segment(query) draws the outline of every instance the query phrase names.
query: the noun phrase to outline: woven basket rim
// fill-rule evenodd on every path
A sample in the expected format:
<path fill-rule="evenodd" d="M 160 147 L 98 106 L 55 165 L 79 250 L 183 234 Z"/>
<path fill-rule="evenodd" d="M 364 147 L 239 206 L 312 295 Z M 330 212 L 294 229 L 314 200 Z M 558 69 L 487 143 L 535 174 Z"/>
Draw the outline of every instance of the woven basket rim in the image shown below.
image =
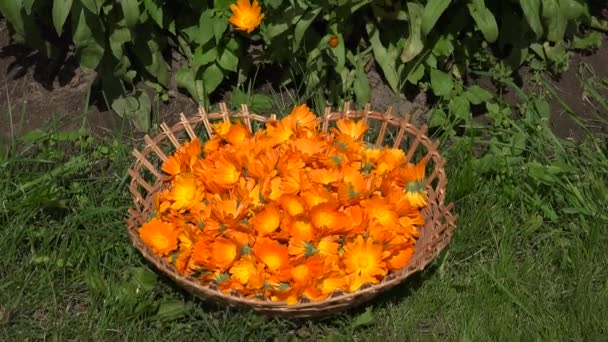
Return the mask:
<path fill-rule="evenodd" d="M 258 312 L 274 316 L 307 317 L 316 317 L 347 309 L 368 301 L 379 294 L 403 282 L 411 275 L 424 269 L 449 243 L 455 229 L 456 216 L 451 213 L 453 203 L 445 205 L 445 188 L 447 184 L 444 167 L 445 161 L 438 151 L 439 144 L 426 136 L 427 126 L 417 127 L 410 123 L 411 116 L 397 117 L 393 116 L 391 107 L 385 112 L 372 111 L 368 103 L 362 111 L 351 110 L 349 102 L 345 104 L 342 111 L 334 112 L 330 107 L 326 108 L 322 116 L 317 116 L 321 131 L 328 132 L 330 122 L 346 117 L 382 122 L 375 146 L 387 146 L 382 143 L 390 126 L 399 128 L 393 147 L 399 147 L 405 136 L 413 138 L 413 142 L 406 154 L 406 158 L 409 162 L 418 148 L 423 145 L 427 150 L 427 155 L 434 164 L 434 171 L 425 178 L 425 185 L 429 198 L 429 205 L 422 210 L 426 222 L 419 229 L 421 234 L 415 245 L 415 254 L 403 269 L 389 274 L 377 284 L 367 285 L 352 293 L 335 293 L 320 301 L 299 302 L 291 306 L 283 302 L 247 298 L 234 294 L 226 294 L 208 285 L 203 285 L 193 278 L 180 275 L 171 264 L 155 254 L 139 237 L 138 229 L 147 219 L 153 205 L 153 194 L 159 190 L 165 177 L 152 162 L 148 160 L 148 156 L 155 154 L 160 161 L 166 160 L 167 156 L 158 145 L 167 139 L 175 150 L 182 144 L 175 134 L 185 131 L 189 140 L 198 136 L 193 129 L 202 124 L 210 139 L 213 135 L 211 126 L 212 120 L 228 120 L 239 117 L 252 132 L 252 121 L 263 123 L 276 120 L 276 115 L 264 116 L 249 112 L 248 106 L 243 105 L 240 112 L 231 112 L 225 103 L 220 103 L 220 112 L 208 113 L 201 107 L 197 114 L 189 117 L 181 112 L 179 121 L 170 128 L 164 121 L 161 125 L 162 132 L 153 137 L 144 136 L 145 146 L 141 152 L 137 149 L 132 150 L 136 161 L 129 171 L 131 182 L 129 188 L 136 207 L 128 209 L 129 216 L 126 221 L 130 238 L 134 246 L 149 263 L 175 283 L 201 299 L 212 300 L 234 306 L 248 307 Z M 157 178 L 153 184 L 148 183 L 140 174 L 144 169 Z M 140 187 L 148 193 L 144 196 L 140 193 Z M 437 180 L 437 185 L 433 187 L 433 180 Z M 425 239 L 421 245 L 423 234 Z"/>

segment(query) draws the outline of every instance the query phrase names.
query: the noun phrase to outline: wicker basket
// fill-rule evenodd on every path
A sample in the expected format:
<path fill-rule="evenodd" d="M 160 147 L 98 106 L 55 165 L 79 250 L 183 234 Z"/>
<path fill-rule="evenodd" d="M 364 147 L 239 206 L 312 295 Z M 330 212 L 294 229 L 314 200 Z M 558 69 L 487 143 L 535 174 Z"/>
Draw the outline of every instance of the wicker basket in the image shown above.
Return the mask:
<path fill-rule="evenodd" d="M 248 299 L 235 294 L 226 294 L 210 286 L 203 286 L 195 278 L 181 276 L 171 264 L 156 255 L 140 239 L 138 229 L 148 219 L 153 208 L 153 194 L 161 188 L 164 175 L 159 171 L 161 163 L 179 147 L 183 141 L 198 137 L 202 140 L 212 136 L 211 122 L 218 120 L 227 120 L 239 117 L 252 132 L 257 124 L 276 119 L 275 115 L 267 117 L 248 112 L 247 106 L 242 106 L 241 112 L 231 113 L 223 102 L 218 113 L 207 113 L 201 108 L 197 115 L 187 118 L 184 114 L 180 115 L 181 120 L 172 127 L 161 124 L 163 132 L 152 138 L 145 136 L 145 147 L 141 152 L 136 149 L 132 152 L 136 159 L 133 167 L 128 172 L 131 177 L 130 192 L 134 201 L 134 208 L 129 209 L 128 232 L 134 245 L 150 263 L 165 275 L 187 291 L 200 298 L 234 306 L 247 307 L 261 313 L 276 316 L 295 318 L 308 318 L 322 316 L 348 309 L 368 301 L 385 291 L 397 285 L 414 273 L 423 269 L 443 250 L 450 241 L 455 228 L 455 216 L 450 212 L 453 205 L 444 205 L 445 191 L 447 181 L 444 170 L 444 160 L 438 152 L 438 143 L 430 140 L 426 135 L 426 125 L 419 129 L 410 123 L 410 116 L 400 117 L 392 116 L 392 110 L 382 113 L 371 110 L 369 104 L 361 111 L 351 110 L 347 103 L 341 112 L 334 112 L 329 107 L 319 119 L 321 130 L 327 132 L 331 122 L 346 117 L 363 119 L 376 130 L 378 136 L 375 140 L 375 145 L 380 146 L 389 138 L 393 141 L 392 146 L 404 148 L 408 162 L 415 156 L 430 156 L 425 184 L 428 193 L 429 205 L 422 210 L 426 222 L 421 228 L 414 255 L 404 269 L 390 274 L 378 284 L 365 286 L 354 293 L 335 293 L 323 301 L 315 302 L 301 302 L 295 305 L 289 305 L 285 303 Z"/>

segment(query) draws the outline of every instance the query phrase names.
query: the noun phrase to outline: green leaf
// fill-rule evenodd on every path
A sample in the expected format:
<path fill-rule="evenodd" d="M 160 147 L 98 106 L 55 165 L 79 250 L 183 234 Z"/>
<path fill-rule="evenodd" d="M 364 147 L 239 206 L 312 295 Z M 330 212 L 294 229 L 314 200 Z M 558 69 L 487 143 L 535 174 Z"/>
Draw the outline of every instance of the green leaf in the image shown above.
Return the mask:
<path fill-rule="evenodd" d="M 53 24 L 58 36 L 61 36 L 63 31 L 63 27 L 71 9 L 73 0 L 54 0 L 52 8 L 52 16 Z"/>
<path fill-rule="evenodd" d="M 0 11 L 5 18 L 10 22 L 12 26 L 15 30 L 17 34 L 24 38 L 25 35 L 25 31 L 23 19 L 21 15 L 21 11 L 23 7 L 22 0 L 0 0 Z"/>
<path fill-rule="evenodd" d="M 83 6 L 91 12 L 96 14 L 97 16 L 99 13 L 101 8 L 97 5 L 99 4 L 96 2 L 100 0 L 78 0 Z"/>
<path fill-rule="evenodd" d="M 169 77 L 168 70 L 168 66 L 160 50 L 160 48 L 157 42 L 149 37 L 144 36 L 135 37 L 135 43 L 133 46 L 133 50 L 137 56 L 140 62 L 142 62 L 144 67 L 149 74 L 156 78 L 158 83 L 166 87 L 168 86 Z"/>
<path fill-rule="evenodd" d="M 452 0 L 429 0 L 425 6 L 422 16 L 422 32 L 423 36 L 427 36 L 435 26 L 436 23 L 441 16 L 445 11 L 450 4 Z"/>
<path fill-rule="evenodd" d="M 446 126 L 448 122 L 446 113 L 443 110 L 436 108 L 429 112 L 429 127 L 431 128 L 440 127 L 444 127 Z"/>
<path fill-rule="evenodd" d="M 237 69 L 239 60 L 237 56 L 231 51 L 229 49 L 225 48 L 219 58 L 218 63 L 223 69 L 235 72 Z"/>
<path fill-rule="evenodd" d="M 138 107 L 135 111 L 128 113 L 127 117 L 133 122 L 136 128 L 141 131 L 147 131 L 150 126 L 151 106 L 151 102 L 147 93 L 141 90 L 137 90 L 134 95 L 138 103 Z"/>
<path fill-rule="evenodd" d="M 593 49 L 601 47 L 603 37 L 602 34 L 596 31 L 591 31 L 588 35 L 584 37 L 580 37 L 576 36 L 573 39 L 571 47 L 575 49 Z"/>
<path fill-rule="evenodd" d="M 125 43 L 130 42 L 132 39 L 131 32 L 128 28 L 124 27 L 114 26 L 114 29 L 110 35 L 109 39 L 110 47 L 114 56 L 119 60 L 123 60 L 122 59 L 124 55 L 124 51 L 123 47 Z"/>
<path fill-rule="evenodd" d="M 263 33 L 265 41 L 272 41 L 272 39 L 280 35 L 286 31 L 288 30 L 289 26 L 288 22 L 285 20 L 280 21 L 282 22 L 276 22 L 268 23 L 268 24 L 264 26 L 264 30 Z"/>
<path fill-rule="evenodd" d="M 35 1 L 36 0 L 23 0 L 23 7 L 25 11 L 25 12 L 28 16 L 32 14 L 32 8 Z"/>
<path fill-rule="evenodd" d="M 492 43 L 496 41 L 498 37 L 498 26 L 495 18 L 491 11 L 486 7 L 484 0 L 472 0 L 472 3 L 467 5 L 470 13 L 476 23 L 478 28 L 482 33 L 486 41 Z"/>
<path fill-rule="evenodd" d="M 192 61 L 195 66 L 203 66 L 209 64 L 213 62 L 217 59 L 218 55 L 218 48 L 214 47 L 207 49 L 203 52 L 203 48 L 199 46 L 195 51 L 193 58 L 193 61 Z"/>
<path fill-rule="evenodd" d="M 232 0 L 214 0 L 213 3 L 213 8 L 219 11 L 225 11 L 229 10 L 231 4 L 232 4 L 236 1 Z"/>
<path fill-rule="evenodd" d="M 386 48 L 382 44 L 380 37 L 378 28 L 374 24 L 368 23 L 366 27 L 375 60 L 380 66 L 387 81 L 393 92 L 398 93 L 399 91 L 399 79 L 396 67 L 396 62 L 388 52 Z"/>
<path fill-rule="evenodd" d="M 351 329 L 356 329 L 360 327 L 367 326 L 373 324 L 375 320 L 374 317 L 373 312 L 371 307 L 368 307 L 365 311 L 365 312 L 359 315 L 355 318 L 351 324 Z"/>
<path fill-rule="evenodd" d="M 492 99 L 493 95 L 488 91 L 476 85 L 472 85 L 466 90 L 463 95 L 468 99 L 470 103 L 474 105 L 478 105 L 486 102 Z"/>
<path fill-rule="evenodd" d="M 143 0 L 144 2 L 145 7 L 148 13 L 153 20 L 158 26 L 162 28 L 164 27 L 163 20 L 163 6 L 160 2 L 162 1 L 160 0 Z"/>
<path fill-rule="evenodd" d="M 166 300 L 161 303 L 155 317 L 156 318 L 163 321 L 172 321 L 182 317 L 189 311 L 189 307 L 183 301 L 179 300 Z"/>
<path fill-rule="evenodd" d="M 425 67 L 422 63 L 418 63 L 408 76 L 407 81 L 414 85 L 417 85 L 420 80 L 424 77 L 425 71 Z"/>
<path fill-rule="evenodd" d="M 272 110 L 272 107 L 273 103 L 272 98 L 266 95 L 260 94 L 254 94 L 251 98 L 250 104 L 251 108 L 251 110 L 257 113 L 266 113 Z"/>
<path fill-rule="evenodd" d="M 412 2 L 408 2 L 407 5 L 409 17 L 409 35 L 405 43 L 405 46 L 401 55 L 401 62 L 406 63 L 412 60 L 421 53 L 424 47 L 421 36 L 421 29 L 423 22 L 423 12 L 424 8 L 419 4 Z"/>
<path fill-rule="evenodd" d="M 155 273 L 146 268 L 140 267 L 132 267 L 128 270 L 131 275 L 131 279 L 134 284 L 138 286 L 145 291 L 149 291 L 153 290 L 156 286 L 157 282 L 157 277 Z"/>
<path fill-rule="evenodd" d="M 365 104 L 370 102 L 371 98 L 371 91 L 370 87 L 369 82 L 365 74 L 362 66 L 358 66 L 355 71 L 355 76 L 353 84 L 353 88 L 357 102 L 360 104 Z"/>
<path fill-rule="evenodd" d="M 528 23 L 535 34 L 537 39 L 540 39 L 543 35 L 544 32 L 543 27 L 541 20 L 541 0 L 520 0 L 520 5 Z"/>
<path fill-rule="evenodd" d="M 321 7 L 311 10 L 307 10 L 298 21 L 295 26 L 294 33 L 293 47 L 293 51 L 297 51 L 306 32 L 314 20 L 321 11 Z"/>
<path fill-rule="evenodd" d="M 212 9 L 208 9 L 202 13 L 200 18 L 198 27 L 199 29 L 199 35 L 192 37 L 191 38 L 201 46 L 207 44 L 214 36 L 214 28 L 215 18 L 213 17 L 213 13 Z"/>
<path fill-rule="evenodd" d="M 452 42 L 452 36 L 448 37 L 442 35 L 437 41 L 433 47 L 432 51 L 435 56 L 442 56 L 446 57 L 450 56 L 453 52 L 454 50 L 454 46 Z"/>
<path fill-rule="evenodd" d="M 125 21 L 127 27 L 132 27 L 136 25 L 139 21 L 140 12 L 139 7 L 139 0 L 123 0 L 119 3 L 121 3 L 122 10 Z"/>
<path fill-rule="evenodd" d="M 224 76 L 222 71 L 218 65 L 214 63 L 207 67 L 203 73 L 203 77 L 202 79 L 204 87 L 206 94 L 210 94 L 220 85 L 222 81 Z"/>
<path fill-rule="evenodd" d="M 472 120 L 472 114 L 470 110 L 470 104 L 467 98 L 463 96 L 458 96 L 452 99 L 451 99 L 448 105 L 448 108 L 451 114 L 455 116 L 456 118 L 464 120 L 467 123 Z"/>
<path fill-rule="evenodd" d="M 561 42 L 563 39 L 566 31 L 567 25 L 567 19 L 564 15 L 563 11 L 560 7 L 559 0 L 542 0 L 542 15 L 546 22 L 547 30 L 547 40 L 554 42 Z"/>
<path fill-rule="evenodd" d="M 190 95 L 200 104 L 204 103 L 205 95 L 202 86 L 202 81 L 196 80 L 196 76 L 194 71 L 188 67 L 183 67 L 177 71 L 176 76 L 175 75 L 177 86 L 187 90 Z"/>
<path fill-rule="evenodd" d="M 442 97 L 448 97 L 451 93 L 452 89 L 454 88 L 454 84 L 451 76 L 444 72 L 437 69 L 431 69 L 430 74 L 431 86 L 435 95 Z"/>
<path fill-rule="evenodd" d="M 219 16 L 215 16 L 213 19 L 213 24 L 212 28 L 216 43 L 218 45 L 225 32 L 228 26 L 228 21 L 224 18 Z"/>
<path fill-rule="evenodd" d="M 76 1 L 72 6 L 72 13 L 73 31 L 72 38 L 74 43 L 77 48 L 81 66 L 92 69 L 95 69 L 99 64 L 105 52 L 105 47 L 102 45 L 105 39 L 103 27 L 99 17 Z"/>

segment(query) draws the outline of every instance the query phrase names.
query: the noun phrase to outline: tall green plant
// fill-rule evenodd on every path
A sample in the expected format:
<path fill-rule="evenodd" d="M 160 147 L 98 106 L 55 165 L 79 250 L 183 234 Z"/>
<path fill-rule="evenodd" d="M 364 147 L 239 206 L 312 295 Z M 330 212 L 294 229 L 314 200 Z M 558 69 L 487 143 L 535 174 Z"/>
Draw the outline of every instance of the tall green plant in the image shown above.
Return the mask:
<path fill-rule="evenodd" d="M 587 4 L 580 0 L 530 0 L 490 1 L 478 0 L 458 1 L 444 0 L 382 1 L 360 0 L 266 0 L 261 3 L 265 17 L 259 29 L 249 34 L 234 30 L 229 23 L 231 0 L 170 1 L 162 0 L 0 0 L 0 11 L 9 23 L 15 38 L 30 45 L 51 57 L 57 56 L 56 47 L 50 42 L 60 37 L 69 38 L 75 47 L 81 66 L 97 70 L 108 104 L 118 114 L 131 119 L 141 130 L 149 127 L 151 100 L 143 85 L 155 90 L 161 100 L 168 100 L 168 90 L 178 87 L 185 90 L 201 105 L 225 81 L 241 84 L 251 78 L 258 65 L 270 65 L 285 83 L 295 76 L 304 82 L 304 94 L 317 94 L 333 103 L 345 98 L 365 102 L 370 101 L 370 88 L 365 75 L 374 62 L 392 90 L 398 94 L 407 83 L 430 88 L 439 96 L 446 96 L 451 82 L 438 80 L 447 72 L 449 78 L 462 78 L 472 68 L 485 70 L 495 65 L 504 65 L 506 70 L 513 70 L 531 58 L 530 51 L 541 60 L 563 66 L 567 44 L 582 24 L 591 24 L 591 18 Z"/>

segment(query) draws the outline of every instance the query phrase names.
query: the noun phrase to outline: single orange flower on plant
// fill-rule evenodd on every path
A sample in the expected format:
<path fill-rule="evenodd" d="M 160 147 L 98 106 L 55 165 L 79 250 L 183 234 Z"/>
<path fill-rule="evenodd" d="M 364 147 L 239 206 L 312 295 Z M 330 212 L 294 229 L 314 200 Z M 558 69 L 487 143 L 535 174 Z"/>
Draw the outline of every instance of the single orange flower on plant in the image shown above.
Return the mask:
<path fill-rule="evenodd" d="M 265 15 L 262 12 L 262 10 L 257 0 L 254 0 L 252 4 L 249 0 L 237 0 L 237 4 L 232 4 L 230 8 L 233 14 L 228 21 L 239 30 L 250 33 L 256 29 L 260 24 Z"/>
<path fill-rule="evenodd" d="M 334 48 L 338 45 L 339 41 L 339 39 L 338 37 L 334 35 L 335 36 L 331 36 L 328 42 L 329 46 L 332 46 L 330 47 Z"/>

